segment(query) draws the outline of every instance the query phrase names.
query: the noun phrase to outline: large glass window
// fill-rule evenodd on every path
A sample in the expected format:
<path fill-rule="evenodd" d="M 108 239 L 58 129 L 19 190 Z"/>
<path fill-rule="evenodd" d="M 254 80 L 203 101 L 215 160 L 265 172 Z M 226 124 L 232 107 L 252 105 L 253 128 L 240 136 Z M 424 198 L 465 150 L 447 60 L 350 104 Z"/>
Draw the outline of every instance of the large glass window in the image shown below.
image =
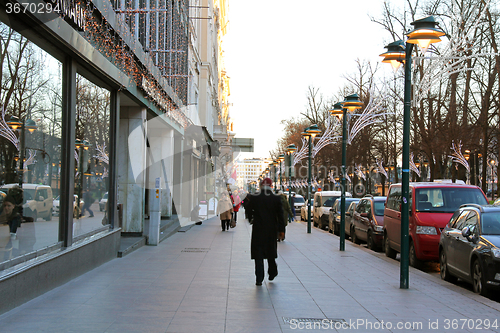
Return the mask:
<path fill-rule="evenodd" d="M 77 75 L 76 126 L 75 159 L 75 194 L 73 236 L 80 236 L 103 227 L 109 223 L 107 202 L 109 185 L 109 135 L 110 113 L 110 92 L 86 79 L 82 75 Z"/>
<path fill-rule="evenodd" d="M 2 265 L 0 269 L 9 267 L 6 262 L 32 252 L 56 245 L 58 241 L 58 206 L 53 199 L 58 196 L 60 187 L 61 154 L 61 93 L 62 89 L 61 76 L 61 63 L 27 39 L 3 23 L 0 23 L 0 187 L 0 261 Z"/>

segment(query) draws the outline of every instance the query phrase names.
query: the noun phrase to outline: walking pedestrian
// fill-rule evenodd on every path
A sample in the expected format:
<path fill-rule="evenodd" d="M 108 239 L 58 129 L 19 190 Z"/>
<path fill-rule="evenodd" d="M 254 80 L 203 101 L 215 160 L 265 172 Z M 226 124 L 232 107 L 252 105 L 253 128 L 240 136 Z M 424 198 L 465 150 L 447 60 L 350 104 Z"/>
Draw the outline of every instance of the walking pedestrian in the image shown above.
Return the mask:
<path fill-rule="evenodd" d="M 256 285 L 261 286 L 264 279 L 264 259 L 267 259 L 269 279 L 271 282 L 278 274 L 277 264 L 275 260 L 277 257 L 277 231 L 280 241 L 284 236 L 285 224 L 281 199 L 278 195 L 273 194 L 272 187 L 272 180 L 266 177 L 260 184 L 260 192 L 253 195 L 249 195 L 250 200 L 247 205 L 250 218 L 253 219 L 251 243 L 251 258 L 255 260 L 255 265 Z"/>
<path fill-rule="evenodd" d="M 93 212 L 90 208 L 90 207 L 94 200 L 91 195 L 90 191 L 88 189 L 84 191 L 83 198 L 84 203 L 82 209 L 80 217 L 83 217 L 86 210 L 87 210 L 90 215 L 89 216 L 89 217 L 93 217 L 94 216 Z"/>
<path fill-rule="evenodd" d="M 293 193 L 291 199 L 291 209 L 292 213 L 291 218 L 293 221 L 295 218 L 296 211 L 295 208 L 295 198 L 296 200 L 295 195 L 297 194 Z"/>
<path fill-rule="evenodd" d="M 237 221 L 237 214 L 241 205 L 241 199 L 237 191 L 235 191 L 232 196 L 233 206 L 233 217 L 235 221 L 236 223 Z"/>
<path fill-rule="evenodd" d="M 232 217 L 233 212 L 233 208 L 232 203 L 228 194 L 224 193 L 218 204 L 218 212 L 221 222 L 222 231 L 229 230 L 230 226 L 230 221 Z"/>
<path fill-rule="evenodd" d="M 284 233 L 286 233 L 286 227 L 288 224 L 289 218 L 290 216 L 294 216 L 293 213 L 293 212 L 289 205 L 287 196 L 281 191 L 279 193 L 281 199 L 283 210 L 284 216 L 285 229 Z M 281 240 L 285 240 L 285 235 L 283 235 L 283 239 Z M 278 242 L 280 241 L 279 236 L 278 234 Z"/>

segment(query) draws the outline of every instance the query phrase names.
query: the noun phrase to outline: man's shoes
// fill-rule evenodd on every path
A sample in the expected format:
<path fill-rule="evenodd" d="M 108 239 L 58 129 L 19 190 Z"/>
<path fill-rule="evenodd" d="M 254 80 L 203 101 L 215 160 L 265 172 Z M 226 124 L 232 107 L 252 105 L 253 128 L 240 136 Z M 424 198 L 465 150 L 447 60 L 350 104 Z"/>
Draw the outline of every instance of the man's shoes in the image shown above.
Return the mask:
<path fill-rule="evenodd" d="M 94 215 L 90 215 L 89 217 L 94 217 Z"/>
<path fill-rule="evenodd" d="M 276 271 L 276 274 L 271 275 L 270 273 L 269 277 L 269 281 L 273 281 L 274 279 L 278 274 Z"/>
<path fill-rule="evenodd" d="M 260 282 L 256 282 L 257 287 L 258 286 L 261 286 L 262 285 L 262 281 Z"/>

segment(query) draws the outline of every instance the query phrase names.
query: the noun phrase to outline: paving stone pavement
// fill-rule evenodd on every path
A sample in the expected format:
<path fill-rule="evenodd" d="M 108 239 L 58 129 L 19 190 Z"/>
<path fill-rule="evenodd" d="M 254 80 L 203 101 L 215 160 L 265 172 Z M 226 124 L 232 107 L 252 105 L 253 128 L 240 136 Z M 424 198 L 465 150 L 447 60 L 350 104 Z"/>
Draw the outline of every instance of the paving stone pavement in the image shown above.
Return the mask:
<path fill-rule="evenodd" d="M 273 282 L 266 279 L 262 286 L 255 286 L 254 263 L 250 258 L 250 243 L 251 227 L 240 210 L 236 228 L 222 232 L 218 217 L 212 218 L 183 232 L 178 232 L 157 246 L 144 246 L 122 258 L 115 259 L 31 301 L 0 316 L 0 332 L 18 333 L 37 332 L 193 332 L 235 333 L 316 332 L 500 332 L 500 303 L 473 293 L 466 288 L 441 281 L 437 274 L 431 274 L 410 268 L 410 290 L 399 289 L 399 262 L 347 241 L 344 253 L 339 251 L 339 237 L 314 228 L 309 235 L 305 222 L 292 223 L 287 227 L 286 240 L 278 245 L 278 275 Z"/>

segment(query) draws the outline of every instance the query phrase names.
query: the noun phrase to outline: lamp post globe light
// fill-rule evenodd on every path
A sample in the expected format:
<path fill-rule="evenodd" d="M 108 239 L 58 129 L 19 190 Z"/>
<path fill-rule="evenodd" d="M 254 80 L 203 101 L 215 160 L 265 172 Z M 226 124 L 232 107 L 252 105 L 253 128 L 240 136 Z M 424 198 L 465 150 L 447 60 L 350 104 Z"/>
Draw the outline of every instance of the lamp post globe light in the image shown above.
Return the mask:
<path fill-rule="evenodd" d="M 293 144 L 287 145 L 286 152 L 289 157 L 288 172 L 288 198 L 290 207 L 293 211 L 292 203 L 291 184 L 292 164 L 292 154 L 296 152 L 298 148 Z M 295 219 L 294 215 L 293 217 L 289 217 L 289 221 L 291 221 Z"/>
<path fill-rule="evenodd" d="M 342 163 L 341 172 L 342 176 L 341 185 L 341 200 L 340 204 L 341 206 L 340 235 L 340 251 L 345 251 L 345 203 L 346 181 L 346 156 L 347 134 L 347 120 L 346 113 L 347 111 L 352 112 L 355 110 L 362 108 L 363 104 L 364 103 L 359 100 L 359 96 L 357 94 L 353 94 L 346 97 L 342 103 L 337 103 L 334 105 L 334 109 L 330 111 L 331 115 L 339 118 L 342 122 Z"/>
<path fill-rule="evenodd" d="M 400 277 L 400 289 L 409 289 L 409 170 L 410 151 L 409 153 L 410 129 L 411 86 L 411 56 L 414 44 L 419 44 L 422 54 L 426 52 L 430 44 L 440 42 L 440 37 L 446 34 L 441 30 L 436 27 L 437 23 L 432 15 L 411 23 L 415 28 L 407 33 L 408 38 L 406 44 L 401 41 L 393 42 L 385 47 L 389 50 L 385 53 L 381 54 L 384 58 L 383 62 L 391 63 L 394 67 L 398 63 L 404 63 L 405 67 L 404 98 L 403 144 L 402 159 L 402 195 L 401 218 L 401 244 Z"/>
<path fill-rule="evenodd" d="M 307 233 L 311 233 L 311 175 L 312 163 L 311 158 L 312 142 L 315 136 L 321 132 L 316 124 L 314 124 L 304 130 L 301 135 L 308 139 L 308 192 L 307 190 L 308 208 Z"/>

